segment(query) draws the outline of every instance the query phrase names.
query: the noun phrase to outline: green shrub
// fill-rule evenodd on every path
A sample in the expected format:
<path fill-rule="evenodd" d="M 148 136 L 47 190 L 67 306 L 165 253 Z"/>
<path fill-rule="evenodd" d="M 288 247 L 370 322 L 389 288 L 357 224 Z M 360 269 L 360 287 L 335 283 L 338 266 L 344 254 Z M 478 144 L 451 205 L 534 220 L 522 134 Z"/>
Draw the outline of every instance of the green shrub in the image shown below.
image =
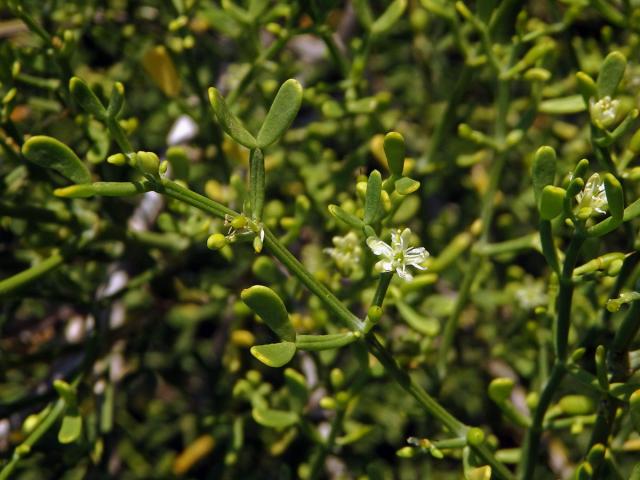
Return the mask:
<path fill-rule="evenodd" d="M 469 479 L 640 478 L 634 459 L 640 445 L 640 341 L 639 192 L 638 65 L 633 62 L 640 39 L 638 2 L 451 2 L 440 0 L 271 1 L 3 1 L 0 13 L 0 147 L 0 298 L 0 455 L 0 478 L 462 478 Z"/>

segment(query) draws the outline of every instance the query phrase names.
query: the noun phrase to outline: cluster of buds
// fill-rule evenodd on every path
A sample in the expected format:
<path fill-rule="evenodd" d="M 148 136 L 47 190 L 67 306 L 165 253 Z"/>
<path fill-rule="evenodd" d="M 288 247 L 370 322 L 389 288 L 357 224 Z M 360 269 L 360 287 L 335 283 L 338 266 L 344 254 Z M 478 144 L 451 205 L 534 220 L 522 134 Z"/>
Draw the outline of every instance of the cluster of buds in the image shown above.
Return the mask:
<path fill-rule="evenodd" d="M 235 216 L 229 215 L 225 215 L 224 227 L 229 227 L 227 234 L 217 233 L 211 235 L 207 241 L 207 247 L 214 250 L 220 249 L 228 244 L 233 243 L 239 240 L 249 239 L 253 238 L 253 245 L 256 253 L 261 253 L 264 240 L 264 227 L 262 223 L 254 222 L 243 214 Z"/>
<path fill-rule="evenodd" d="M 334 236 L 332 239 L 334 246 L 333 248 L 325 248 L 324 252 L 328 254 L 333 260 L 338 268 L 343 274 L 348 275 L 356 269 L 361 262 L 362 254 L 362 249 L 357 235 L 353 232 L 349 232 L 344 236 Z"/>

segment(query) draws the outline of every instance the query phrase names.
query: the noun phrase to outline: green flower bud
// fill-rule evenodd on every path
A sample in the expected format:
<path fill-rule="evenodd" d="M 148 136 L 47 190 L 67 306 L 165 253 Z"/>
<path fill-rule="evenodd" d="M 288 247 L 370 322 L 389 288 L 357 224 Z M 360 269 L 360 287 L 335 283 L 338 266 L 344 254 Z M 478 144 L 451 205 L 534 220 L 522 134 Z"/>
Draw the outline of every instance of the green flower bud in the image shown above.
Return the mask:
<path fill-rule="evenodd" d="M 344 384 L 344 380 L 345 380 L 343 371 L 341 369 L 337 368 L 333 368 L 330 373 L 330 381 L 333 388 L 337 390 L 341 388 Z"/>
<path fill-rule="evenodd" d="M 587 458 L 588 462 L 596 469 L 603 461 L 605 457 L 606 452 L 606 448 L 603 444 L 599 443 L 592 446 L 588 453 Z"/>
<path fill-rule="evenodd" d="M 474 427 L 469 429 L 466 436 L 467 443 L 472 446 L 477 446 L 481 445 L 484 441 L 485 436 L 483 431 L 480 428 Z"/>
<path fill-rule="evenodd" d="M 500 404 L 506 401 L 509 397 L 514 387 L 514 381 L 509 378 L 501 377 L 503 378 L 497 378 L 491 381 L 488 390 L 489 396 L 495 403 Z"/>
<path fill-rule="evenodd" d="M 328 397 L 328 396 L 320 399 L 319 403 L 320 407 L 326 410 L 335 410 L 337 406 L 337 402 L 336 401 L 333 397 Z"/>
<path fill-rule="evenodd" d="M 583 395 L 566 395 L 557 403 L 562 412 L 568 415 L 585 415 L 593 412 L 594 408 L 593 402 L 590 398 Z"/>
<path fill-rule="evenodd" d="M 344 391 L 340 391 L 335 395 L 336 401 L 338 406 L 342 407 L 346 406 L 350 398 L 350 396 L 348 392 Z"/>
<path fill-rule="evenodd" d="M 157 155 L 152 152 L 148 152 L 140 151 L 136 153 L 136 164 L 141 171 L 145 174 L 157 177 L 159 173 L 160 161 Z"/>
<path fill-rule="evenodd" d="M 396 455 L 401 458 L 410 458 L 414 457 L 416 453 L 416 449 L 412 447 L 408 446 L 406 446 L 396 451 Z"/>
<path fill-rule="evenodd" d="M 233 218 L 230 223 L 231 227 L 235 229 L 241 229 L 247 226 L 247 219 L 244 215 L 240 215 Z"/>
<path fill-rule="evenodd" d="M 227 243 L 227 239 L 223 234 L 219 233 L 215 233 L 210 236 L 207 241 L 207 248 L 214 250 L 218 250 L 224 247 Z"/>
<path fill-rule="evenodd" d="M 372 305 L 368 310 L 367 316 L 370 322 L 375 324 L 379 321 L 383 313 L 383 309 L 379 306 L 375 305 Z"/>
<path fill-rule="evenodd" d="M 114 165 L 121 166 L 126 164 L 127 162 L 127 158 L 124 154 L 120 153 L 115 154 L 111 155 L 107 158 L 107 162 Z"/>

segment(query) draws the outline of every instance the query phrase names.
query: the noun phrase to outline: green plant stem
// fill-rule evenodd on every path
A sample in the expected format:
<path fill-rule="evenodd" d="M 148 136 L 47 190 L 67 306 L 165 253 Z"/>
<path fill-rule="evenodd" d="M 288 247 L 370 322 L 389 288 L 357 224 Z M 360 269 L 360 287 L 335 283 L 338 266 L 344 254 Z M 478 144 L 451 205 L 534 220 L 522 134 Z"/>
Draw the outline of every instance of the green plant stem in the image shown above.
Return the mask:
<path fill-rule="evenodd" d="M 383 365 L 386 373 L 406 391 L 415 398 L 424 409 L 439 420 L 452 434 L 465 438 L 469 428 L 452 415 L 433 398 L 405 371 L 400 367 L 390 353 L 379 341 L 373 333 L 368 333 L 365 338 L 370 351 Z M 488 464 L 497 478 L 506 479 L 512 479 L 513 475 L 504 465 L 496 460 L 494 456 L 485 445 L 471 446 L 474 452 Z"/>
<path fill-rule="evenodd" d="M 404 371 L 400 367 L 387 350 L 371 332 L 366 337 L 366 342 L 371 352 L 381 363 L 391 378 L 416 399 L 425 410 L 440 421 L 450 431 L 459 436 L 465 436 L 469 428 L 453 416 L 433 398 Z M 318 282 L 290 252 L 281 244 L 277 238 L 269 229 L 265 227 L 264 245 L 273 255 L 277 259 L 313 293 L 317 295 L 325 305 L 341 323 L 353 330 L 362 332 L 365 324 L 352 313 L 323 285 Z M 222 217 L 226 214 L 237 215 L 237 213 L 203 196 L 178 185 L 170 180 L 163 179 L 161 185 L 157 185 L 157 191 L 184 202 L 211 214 Z M 496 460 L 487 447 L 481 445 L 473 448 L 476 453 L 491 466 L 498 478 L 509 480 L 514 477 L 505 466 Z"/>
<path fill-rule="evenodd" d="M 551 222 L 547 220 L 541 220 L 539 224 L 539 232 L 542 251 L 548 265 L 560 276 L 560 269 L 557 256 L 555 245 L 553 241 L 552 228 Z"/>
<path fill-rule="evenodd" d="M 608 358 L 613 376 L 613 382 L 620 381 L 621 378 L 627 377 L 629 373 L 628 352 L 631 344 L 640 330 L 640 301 L 634 301 L 618 329 L 612 342 L 609 351 Z"/>
<path fill-rule="evenodd" d="M 441 344 L 438 354 L 437 368 L 439 377 L 442 379 L 446 373 L 449 354 L 458 325 L 461 314 L 469 299 L 472 284 L 483 257 L 472 249 L 471 255 L 456 301 L 454 308 L 445 325 Z M 502 150 L 496 153 L 496 157 L 491 169 L 489 183 L 483 199 L 481 214 L 481 231 L 478 241 L 480 246 L 486 243 L 489 233 L 489 228 L 494 214 L 494 202 L 500 179 L 506 160 L 506 153 Z M 497 115 L 495 129 L 495 136 L 498 144 L 503 144 L 506 133 L 506 120 L 509 102 L 509 83 L 505 80 L 498 80 Z"/>
<path fill-rule="evenodd" d="M 380 276 L 377 288 L 373 298 L 372 305 L 382 307 L 387 291 L 393 276 L 393 272 L 383 272 Z"/>
<path fill-rule="evenodd" d="M 4 466 L 0 472 L 0 480 L 8 480 L 17 466 L 20 460 L 29 453 L 31 449 L 40 439 L 53 425 L 63 413 L 65 406 L 64 400 L 60 397 L 53 405 L 40 421 L 34 429 L 22 443 L 16 447 L 10 461 Z"/>
<path fill-rule="evenodd" d="M 562 363 L 556 362 L 553 367 L 549 378 L 543 390 L 537 406 L 536 406 L 533 417 L 531 427 L 528 429 L 522 449 L 523 455 L 521 458 L 519 478 L 524 480 L 532 478 L 538 460 L 537 458 L 545 414 L 553 398 L 555 392 L 561 383 L 566 371 L 566 366 Z"/>
<path fill-rule="evenodd" d="M 604 393 L 599 391 L 600 401 L 589 444 L 589 448 L 598 443 L 605 443 L 611 431 L 615 417 L 615 413 L 621 402 L 614 400 L 608 391 Z M 612 376 L 611 382 L 624 382 L 628 377 L 628 349 L 618 343 L 609 349 L 607 363 Z M 609 294 L 609 298 L 616 298 L 619 294 L 638 262 L 638 252 L 625 258 L 623 265 Z M 618 342 L 622 343 L 624 338 L 629 338 L 629 342 L 634 337 L 632 323 L 640 316 L 640 312 L 634 307 L 639 306 L 640 302 L 635 301 L 614 338 L 614 344 Z M 603 308 L 600 317 L 600 323 L 605 329 L 609 330 L 612 311 Z M 597 469 L 594 473 L 594 478 L 597 478 L 601 469 Z"/>
<path fill-rule="evenodd" d="M 118 120 L 110 117 L 107 121 L 107 126 L 113 138 L 121 149 L 124 154 L 129 155 L 133 153 L 133 148 L 126 135 L 123 129 L 118 122 Z"/>
<path fill-rule="evenodd" d="M 471 79 L 472 67 L 465 64 L 458 76 L 455 85 L 450 94 L 447 100 L 447 104 L 440 120 L 437 124 L 431 140 L 428 157 L 430 162 L 437 162 L 446 135 L 450 134 L 456 119 L 456 112 L 461 102 L 462 96 L 467 89 Z"/>
<path fill-rule="evenodd" d="M 225 215 L 237 216 L 240 214 L 232 210 L 223 205 L 182 186 L 175 182 L 168 179 L 162 179 L 161 185 L 156 185 L 156 191 L 163 193 L 171 197 L 182 201 L 202 210 L 221 218 L 225 218 Z"/>
<path fill-rule="evenodd" d="M 333 37 L 332 31 L 324 28 L 319 28 L 317 32 L 318 35 L 322 40 L 325 44 L 331 57 L 343 76 L 346 77 L 349 71 L 349 67 L 348 62 L 341 52 Z"/>
<path fill-rule="evenodd" d="M 352 330 L 362 331 L 363 323 L 336 298 L 331 293 L 325 286 L 319 283 L 287 249 L 281 245 L 277 238 L 266 226 L 264 244 L 280 262 L 299 278 L 302 283 L 321 299 L 326 306 L 336 313 L 342 324 Z M 218 203 L 181 186 L 170 180 L 164 179 L 162 183 L 163 188 L 158 191 L 222 218 L 226 215 L 236 216 L 240 214 Z"/>
<path fill-rule="evenodd" d="M 532 249 L 537 249 L 537 235 L 533 233 L 521 237 L 497 243 L 490 243 L 475 245 L 474 250 L 478 255 L 487 256 L 492 256 L 515 253 Z"/>
<path fill-rule="evenodd" d="M 523 448 L 523 454 L 519 467 L 519 477 L 523 480 L 530 480 L 533 476 L 537 462 L 538 453 L 544 418 L 555 393 L 562 381 L 566 372 L 567 349 L 573 289 L 572 277 L 580 249 L 584 241 L 584 235 L 578 231 L 571 241 L 566 253 L 561 275 L 559 279 L 560 287 L 556 304 L 557 308 L 556 320 L 554 324 L 554 348 L 556 356 L 549 379 L 543 389 L 538 404 L 535 409 L 531 426 L 527 431 Z"/>
<path fill-rule="evenodd" d="M 27 269 L 1 281 L 0 282 L 0 296 L 8 294 L 36 280 L 62 265 L 64 257 L 61 253 L 57 252 L 41 262 Z"/>
<path fill-rule="evenodd" d="M 570 315 L 574 283 L 572 279 L 574 269 L 580 249 L 584 241 L 584 236 L 577 234 L 572 239 L 566 253 L 562 273 L 559 279 L 559 293 L 557 301 L 557 312 L 556 321 L 554 325 L 554 348 L 557 362 L 565 363 L 567 358 L 567 347 L 570 322 Z"/>
<path fill-rule="evenodd" d="M 320 475 L 320 471 L 328 454 L 334 446 L 338 431 L 346 412 L 344 408 L 339 408 L 336 412 L 331 424 L 329 434 L 326 443 L 321 444 L 311 463 L 310 468 L 309 480 L 316 480 Z"/>

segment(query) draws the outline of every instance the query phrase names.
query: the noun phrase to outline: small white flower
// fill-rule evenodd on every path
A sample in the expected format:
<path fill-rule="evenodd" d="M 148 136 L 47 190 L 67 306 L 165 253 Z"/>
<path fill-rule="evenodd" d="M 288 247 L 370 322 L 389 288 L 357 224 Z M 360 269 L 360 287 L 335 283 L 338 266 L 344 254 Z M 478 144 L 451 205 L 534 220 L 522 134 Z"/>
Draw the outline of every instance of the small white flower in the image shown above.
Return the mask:
<path fill-rule="evenodd" d="M 324 252 L 331 256 L 338 268 L 344 273 L 348 275 L 350 273 L 360 264 L 362 253 L 362 249 L 357 235 L 353 232 L 349 232 L 346 236 L 334 236 L 332 239 L 334 246 L 333 248 L 325 248 Z"/>
<path fill-rule="evenodd" d="M 527 278 L 527 280 L 521 284 L 519 288 L 515 292 L 515 298 L 523 310 L 532 310 L 536 307 L 546 305 L 548 298 L 543 284 L 539 282 L 534 282 L 531 278 Z"/>
<path fill-rule="evenodd" d="M 616 99 L 611 99 L 611 96 L 606 96 L 596 101 L 593 97 L 589 101 L 589 109 L 593 122 L 599 127 L 605 129 L 614 124 L 616 119 L 620 102 Z"/>
<path fill-rule="evenodd" d="M 378 238 L 373 236 L 367 238 L 367 244 L 374 254 L 383 257 L 376 264 L 375 268 L 379 271 L 384 272 L 391 272 L 395 270 L 398 275 L 404 280 L 409 281 L 413 278 L 407 267 L 411 266 L 421 270 L 426 270 L 421 264 L 430 255 L 424 247 L 409 247 L 408 243 L 411 235 L 411 231 L 408 227 L 403 230 L 396 230 L 391 232 L 391 246 Z"/>
<path fill-rule="evenodd" d="M 604 214 L 608 206 L 608 202 L 605 189 L 604 184 L 598 173 L 594 173 L 587 181 L 583 190 L 576 195 L 576 200 L 578 204 L 576 210 L 578 212 L 585 212 L 586 216 L 588 216 L 593 212 Z"/>

